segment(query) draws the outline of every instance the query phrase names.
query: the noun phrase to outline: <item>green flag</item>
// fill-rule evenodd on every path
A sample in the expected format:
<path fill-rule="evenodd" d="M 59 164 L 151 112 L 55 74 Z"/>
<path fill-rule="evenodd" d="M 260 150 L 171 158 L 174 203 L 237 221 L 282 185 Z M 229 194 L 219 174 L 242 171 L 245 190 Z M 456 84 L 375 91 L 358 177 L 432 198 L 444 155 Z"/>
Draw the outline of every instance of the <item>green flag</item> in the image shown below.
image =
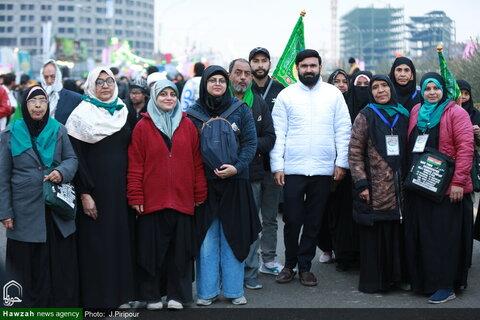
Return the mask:
<path fill-rule="evenodd" d="M 296 82 L 297 82 L 294 72 L 295 62 L 296 55 L 301 51 L 305 49 L 303 16 L 306 12 L 302 12 L 295 26 L 288 42 L 285 48 L 281 57 L 278 62 L 274 72 L 272 76 L 275 78 L 285 86 L 287 86 Z"/>
<path fill-rule="evenodd" d="M 438 47 L 437 45 L 437 51 L 439 59 L 440 69 L 441 76 L 442 76 L 446 83 L 447 88 L 447 97 L 450 99 L 455 101 L 460 97 L 461 93 L 458 84 L 448 68 L 447 63 L 443 54 L 443 48 L 440 44 Z"/>

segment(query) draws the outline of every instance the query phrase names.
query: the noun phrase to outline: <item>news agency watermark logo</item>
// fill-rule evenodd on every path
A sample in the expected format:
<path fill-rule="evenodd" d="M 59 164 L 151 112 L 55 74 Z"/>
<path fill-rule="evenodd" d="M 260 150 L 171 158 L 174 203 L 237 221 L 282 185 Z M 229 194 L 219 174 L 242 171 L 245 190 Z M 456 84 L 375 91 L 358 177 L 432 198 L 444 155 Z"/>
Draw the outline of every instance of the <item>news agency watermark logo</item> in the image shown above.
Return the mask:
<path fill-rule="evenodd" d="M 8 307 L 12 307 L 15 303 L 22 302 L 22 293 L 23 289 L 21 285 L 17 282 L 15 280 L 11 280 L 3 286 L 3 297 L 4 305 Z"/>

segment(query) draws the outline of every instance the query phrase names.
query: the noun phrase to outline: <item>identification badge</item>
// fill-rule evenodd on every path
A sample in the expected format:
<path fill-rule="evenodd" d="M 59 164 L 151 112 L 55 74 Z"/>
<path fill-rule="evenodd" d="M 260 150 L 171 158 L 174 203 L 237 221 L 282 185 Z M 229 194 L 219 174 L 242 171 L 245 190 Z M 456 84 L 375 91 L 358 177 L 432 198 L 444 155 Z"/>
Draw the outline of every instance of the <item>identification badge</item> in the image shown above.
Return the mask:
<path fill-rule="evenodd" d="M 423 153 L 425 149 L 427 141 L 428 141 L 429 134 L 422 134 L 417 137 L 413 150 L 414 153 Z"/>
<path fill-rule="evenodd" d="M 387 156 L 398 156 L 400 155 L 399 144 L 399 140 L 398 135 L 387 135 L 385 136 L 386 142 L 386 146 Z"/>

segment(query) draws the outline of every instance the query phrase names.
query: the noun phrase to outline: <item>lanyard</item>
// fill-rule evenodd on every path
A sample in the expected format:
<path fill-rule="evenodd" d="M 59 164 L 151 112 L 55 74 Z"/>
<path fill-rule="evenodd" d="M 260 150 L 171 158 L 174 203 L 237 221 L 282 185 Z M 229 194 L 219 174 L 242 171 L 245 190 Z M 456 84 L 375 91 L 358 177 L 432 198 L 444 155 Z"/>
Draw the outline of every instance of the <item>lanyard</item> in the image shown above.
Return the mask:
<path fill-rule="evenodd" d="M 271 77 L 268 85 L 263 95 L 262 96 L 262 97 L 265 101 L 266 96 L 267 96 L 273 82 L 273 78 L 272 80 Z"/>
<path fill-rule="evenodd" d="M 390 123 L 376 107 L 372 104 L 370 104 L 370 106 L 384 122 L 388 126 L 389 126 L 393 133 L 393 129 L 397 122 L 399 118 L 400 114 L 398 113 L 397 113 L 395 118 L 392 124 L 390 124 Z"/>

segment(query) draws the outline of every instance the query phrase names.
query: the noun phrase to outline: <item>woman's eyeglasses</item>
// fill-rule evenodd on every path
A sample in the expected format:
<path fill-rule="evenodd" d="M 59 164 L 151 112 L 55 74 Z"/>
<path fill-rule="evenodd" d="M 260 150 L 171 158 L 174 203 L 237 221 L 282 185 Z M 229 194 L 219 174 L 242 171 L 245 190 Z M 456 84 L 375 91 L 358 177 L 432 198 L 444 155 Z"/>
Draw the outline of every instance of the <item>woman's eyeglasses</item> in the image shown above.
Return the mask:
<path fill-rule="evenodd" d="M 48 102 L 48 100 L 46 99 L 32 99 L 34 98 L 27 100 L 27 105 L 31 105 L 29 106 L 36 105 L 38 103 L 42 105 L 46 105 Z"/>
<path fill-rule="evenodd" d="M 115 82 L 114 79 L 110 78 L 106 78 L 108 79 L 97 79 L 95 82 L 96 86 L 99 86 L 100 87 L 104 85 L 104 83 L 107 83 L 108 86 L 112 86 Z"/>

